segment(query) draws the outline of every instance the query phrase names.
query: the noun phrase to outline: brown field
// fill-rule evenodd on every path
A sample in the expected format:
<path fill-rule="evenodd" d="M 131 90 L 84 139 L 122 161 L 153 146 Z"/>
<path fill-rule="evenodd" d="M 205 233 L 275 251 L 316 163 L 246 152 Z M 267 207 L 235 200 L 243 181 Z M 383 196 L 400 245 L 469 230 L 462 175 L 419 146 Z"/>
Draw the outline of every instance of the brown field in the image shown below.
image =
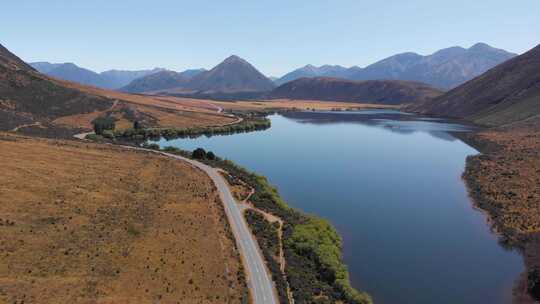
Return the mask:
<path fill-rule="evenodd" d="M 240 111 L 252 111 L 273 109 L 284 110 L 300 109 L 301 110 L 329 110 L 338 109 L 342 110 L 351 109 L 384 108 L 396 108 L 398 106 L 369 104 L 323 101 L 277 99 L 270 101 L 248 101 L 224 102 L 212 101 L 212 103 L 221 107 L 227 110 Z"/>
<path fill-rule="evenodd" d="M 0 161 L 2 168 L 0 179 L 0 303 L 239 303 L 245 289 L 240 262 L 217 192 L 208 177 L 184 163 L 148 153 L 129 151 L 116 147 L 66 141 L 55 141 L 0 134 Z"/>

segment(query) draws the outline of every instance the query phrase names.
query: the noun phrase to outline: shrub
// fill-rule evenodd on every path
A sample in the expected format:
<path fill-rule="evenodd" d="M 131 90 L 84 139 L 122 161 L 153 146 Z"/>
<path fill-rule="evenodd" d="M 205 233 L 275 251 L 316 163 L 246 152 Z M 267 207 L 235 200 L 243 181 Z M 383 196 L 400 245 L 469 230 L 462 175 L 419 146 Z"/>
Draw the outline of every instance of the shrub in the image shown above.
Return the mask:
<path fill-rule="evenodd" d="M 531 296 L 536 300 L 540 300 L 540 270 L 538 269 L 534 269 L 528 273 L 527 279 L 528 283 L 528 291 Z"/>
<path fill-rule="evenodd" d="M 112 117 L 99 117 L 95 119 L 92 122 L 94 128 L 94 132 L 99 135 L 102 135 L 105 130 L 114 130 L 115 128 L 115 119 Z"/>
<path fill-rule="evenodd" d="M 206 158 L 209 160 L 215 160 L 216 158 L 215 154 L 211 151 L 210 151 L 206 153 Z"/>
<path fill-rule="evenodd" d="M 102 132 L 102 136 L 105 138 L 110 139 L 114 139 L 114 134 L 112 130 L 105 130 Z"/>
<path fill-rule="evenodd" d="M 142 146 L 143 148 L 155 150 L 159 150 L 160 148 L 158 144 L 152 143 L 153 144 L 144 143 Z"/>
<path fill-rule="evenodd" d="M 205 150 L 201 148 L 198 148 L 193 151 L 192 156 L 195 159 L 205 159 L 207 154 Z"/>

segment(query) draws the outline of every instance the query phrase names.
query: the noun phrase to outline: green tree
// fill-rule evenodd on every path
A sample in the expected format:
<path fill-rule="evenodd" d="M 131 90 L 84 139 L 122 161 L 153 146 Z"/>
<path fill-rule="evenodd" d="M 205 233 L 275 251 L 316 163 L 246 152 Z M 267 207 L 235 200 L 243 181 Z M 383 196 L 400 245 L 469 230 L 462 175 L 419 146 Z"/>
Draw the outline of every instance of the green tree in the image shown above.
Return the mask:
<path fill-rule="evenodd" d="M 99 135 L 102 135 L 105 130 L 111 130 L 111 131 L 115 129 L 115 119 L 111 117 L 98 117 L 92 121 L 94 129 L 94 132 Z"/>
<path fill-rule="evenodd" d="M 198 148 L 193 151 L 192 156 L 195 159 L 205 159 L 207 155 L 205 150 L 201 148 Z"/>
<path fill-rule="evenodd" d="M 209 160 L 215 160 L 216 158 L 215 154 L 211 151 L 208 151 L 206 154 L 206 158 Z"/>

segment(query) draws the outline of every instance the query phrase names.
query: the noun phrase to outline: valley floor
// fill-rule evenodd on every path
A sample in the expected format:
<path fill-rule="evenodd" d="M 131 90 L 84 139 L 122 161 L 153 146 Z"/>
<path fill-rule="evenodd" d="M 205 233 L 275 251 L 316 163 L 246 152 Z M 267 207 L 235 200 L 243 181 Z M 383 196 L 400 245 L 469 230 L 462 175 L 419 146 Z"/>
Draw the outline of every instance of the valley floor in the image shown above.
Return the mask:
<path fill-rule="evenodd" d="M 241 262 L 219 197 L 210 179 L 203 173 L 182 162 L 147 153 L 130 151 L 114 146 L 24 137 L 0 132 L 0 161 L 2 168 L 0 179 L 0 303 L 97 303 L 185 303 L 240 303 L 247 293 Z"/>

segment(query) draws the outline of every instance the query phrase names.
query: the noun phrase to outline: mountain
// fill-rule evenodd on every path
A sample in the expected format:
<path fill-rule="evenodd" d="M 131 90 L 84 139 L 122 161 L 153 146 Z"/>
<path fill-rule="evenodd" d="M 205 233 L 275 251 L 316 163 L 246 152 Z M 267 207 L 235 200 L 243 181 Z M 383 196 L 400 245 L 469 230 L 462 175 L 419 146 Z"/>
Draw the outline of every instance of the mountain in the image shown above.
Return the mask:
<path fill-rule="evenodd" d="M 72 63 L 64 63 L 44 74 L 61 79 L 76 82 L 82 84 L 89 85 L 102 88 L 106 88 L 107 84 L 106 80 L 97 73 L 90 70 L 79 67 Z"/>
<path fill-rule="evenodd" d="M 276 82 L 280 84 L 303 77 L 318 77 L 322 76 L 344 78 L 354 80 L 375 80 L 379 79 L 394 80 L 406 80 L 422 82 L 444 90 L 453 88 L 516 56 L 517 55 L 500 49 L 494 48 L 484 43 L 478 43 L 467 49 L 460 47 L 452 47 L 440 50 L 430 55 L 424 56 L 411 52 L 394 55 L 363 68 L 356 67 L 346 68 L 338 66 L 323 66 L 318 68 L 310 65 L 287 74 Z"/>
<path fill-rule="evenodd" d="M 301 78 L 287 83 L 276 88 L 270 94 L 270 98 L 275 99 L 279 99 L 283 98 L 290 99 L 340 101 L 369 103 L 386 104 L 397 104 L 422 102 L 442 94 L 442 92 L 425 84 L 416 82 L 391 80 L 382 80 L 356 81 L 336 78 L 318 77 L 316 78 Z"/>
<path fill-rule="evenodd" d="M 61 82 L 42 75 L 29 65 L 0 45 L 0 130 L 10 130 L 20 125 L 34 123 L 38 121 L 43 122 L 50 121 L 62 116 L 93 112 L 109 108 L 114 103 L 110 99 L 82 92 L 66 86 Z"/>
<path fill-rule="evenodd" d="M 150 92 L 187 86 L 191 78 L 205 71 L 204 69 L 197 69 L 195 70 L 189 70 L 179 73 L 166 70 L 143 77 L 134 80 L 126 86 L 120 89 L 121 91 L 135 93 Z"/>
<path fill-rule="evenodd" d="M 353 74 L 350 78 L 358 80 L 379 79 L 394 79 L 418 81 L 423 82 L 442 89 L 449 89 L 457 86 L 485 72 L 495 66 L 514 57 L 516 55 L 500 49 L 493 48 L 486 44 L 478 43 L 468 49 L 460 47 L 453 47 L 441 50 L 431 55 L 423 56 L 413 53 L 406 53 L 393 56 L 373 64 Z"/>
<path fill-rule="evenodd" d="M 203 70 L 189 70 L 179 73 L 168 71 L 138 79 L 122 89 L 123 91 L 137 93 L 159 91 L 163 93 L 175 94 L 194 97 L 199 96 L 225 98 L 225 96 L 242 96 L 256 92 L 264 92 L 272 90 L 275 86 L 273 82 L 261 73 L 254 67 L 242 58 L 233 55 L 229 57 L 209 71 Z"/>
<path fill-rule="evenodd" d="M 72 63 L 63 63 L 35 62 L 29 64 L 40 72 L 53 77 L 78 83 L 108 89 L 116 89 L 125 86 L 135 79 L 149 75 L 163 70 L 164 69 L 157 68 L 150 70 L 131 71 L 113 70 L 106 71 L 101 73 L 97 73 L 88 69 L 82 68 Z"/>
<path fill-rule="evenodd" d="M 337 65 L 325 65 L 318 67 L 310 64 L 298 69 L 291 72 L 287 74 L 275 81 L 276 85 L 281 85 L 288 82 L 301 78 L 308 77 L 322 77 L 345 78 L 349 78 L 353 72 L 361 68 L 355 67 L 351 68 L 347 68 Z"/>
<path fill-rule="evenodd" d="M 539 117 L 540 113 L 540 44 L 531 50 L 506 62 L 501 64 L 478 77 L 460 86 L 433 100 L 411 106 L 410 110 L 429 114 L 468 119 L 484 125 L 503 125 L 534 117 Z"/>
<path fill-rule="evenodd" d="M 32 62 L 34 63 L 30 63 L 30 64 L 32 67 L 40 72 L 45 74 L 62 65 L 63 64 L 55 64 L 47 62 Z"/>
<path fill-rule="evenodd" d="M 124 70 L 111 70 L 100 73 L 100 74 L 104 79 L 106 83 L 107 87 L 105 88 L 113 89 L 117 89 L 125 86 L 132 82 L 133 80 L 150 75 L 166 70 L 161 68 L 155 68 L 150 70 L 136 70 L 132 71 Z"/>
<path fill-rule="evenodd" d="M 188 88 L 203 93 L 210 93 L 219 92 L 223 93 L 242 92 L 253 92 L 270 91 L 275 87 L 274 83 L 249 63 L 240 57 L 234 55 L 229 57 L 209 71 L 197 75 L 191 79 Z"/>

